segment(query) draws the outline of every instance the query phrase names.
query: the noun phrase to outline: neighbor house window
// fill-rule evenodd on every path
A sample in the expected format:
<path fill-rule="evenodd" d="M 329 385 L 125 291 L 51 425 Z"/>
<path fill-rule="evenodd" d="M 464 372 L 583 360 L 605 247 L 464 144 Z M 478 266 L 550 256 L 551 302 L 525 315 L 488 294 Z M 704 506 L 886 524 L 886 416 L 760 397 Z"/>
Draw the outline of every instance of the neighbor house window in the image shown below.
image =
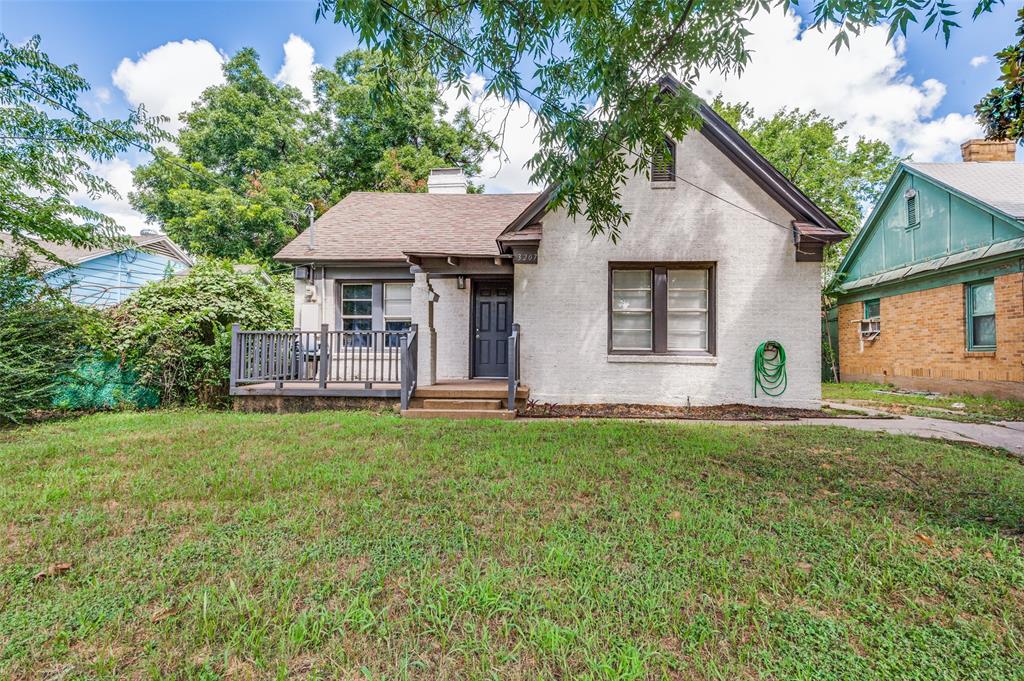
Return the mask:
<path fill-rule="evenodd" d="M 347 331 L 370 331 L 373 327 L 373 317 L 372 284 L 367 283 L 351 284 L 342 284 L 342 330 Z M 345 344 L 350 346 L 365 347 L 370 345 L 372 336 L 369 334 L 361 335 L 346 335 Z"/>
<path fill-rule="evenodd" d="M 676 154 L 676 145 L 671 139 L 665 138 L 661 149 L 656 151 L 651 163 L 651 180 L 654 182 L 669 182 L 675 180 Z"/>
<path fill-rule="evenodd" d="M 615 264 L 610 265 L 609 294 L 609 351 L 615 353 L 651 353 L 702 354 L 714 352 L 713 312 L 714 308 L 714 269 L 710 263 L 671 263 L 653 265 Z"/>
<path fill-rule="evenodd" d="M 868 320 L 879 319 L 880 317 L 880 299 L 872 299 L 864 301 L 863 308 L 863 318 Z"/>
<path fill-rule="evenodd" d="M 966 285 L 966 308 L 967 344 L 969 350 L 995 350 L 996 344 L 995 298 L 994 282 L 990 280 Z"/>
<path fill-rule="evenodd" d="M 411 327 L 411 297 L 412 283 L 384 283 L 384 326 L 386 331 L 405 331 Z M 386 338 L 386 347 L 398 347 L 400 343 L 400 336 L 389 334 Z"/>

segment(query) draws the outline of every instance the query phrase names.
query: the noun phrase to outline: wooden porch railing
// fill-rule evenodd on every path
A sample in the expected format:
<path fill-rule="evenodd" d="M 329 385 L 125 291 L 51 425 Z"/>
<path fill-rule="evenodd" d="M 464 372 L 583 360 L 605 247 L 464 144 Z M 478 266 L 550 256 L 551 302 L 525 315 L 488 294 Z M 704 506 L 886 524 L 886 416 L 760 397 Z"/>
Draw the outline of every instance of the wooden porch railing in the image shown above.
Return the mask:
<path fill-rule="evenodd" d="M 512 330 L 507 347 L 508 351 L 507 365 L 508 369 L 508 391 L 507 406 L 508 410 L 513 411 L 516 409 L 516 397 L 520 383 L 519 361 L 520 357 L 519 349 L 520 327 L 519 323 L 512 323 Z"/>
<path fill-rule="evenodd" d="M 319 331 L 243 330 L 237 324 L 232 326 L 230 387 L 233 394 L 239 387 L 271 383 L 274 389 L 293 388 L 324 391 L 333 385 L 368 390 L 401 386 L 401 396 L 410 395 L 415 386 L 415 372 L 417 356 L 415 324 L 407 330 L 330 331 L 326 324 Z"/>

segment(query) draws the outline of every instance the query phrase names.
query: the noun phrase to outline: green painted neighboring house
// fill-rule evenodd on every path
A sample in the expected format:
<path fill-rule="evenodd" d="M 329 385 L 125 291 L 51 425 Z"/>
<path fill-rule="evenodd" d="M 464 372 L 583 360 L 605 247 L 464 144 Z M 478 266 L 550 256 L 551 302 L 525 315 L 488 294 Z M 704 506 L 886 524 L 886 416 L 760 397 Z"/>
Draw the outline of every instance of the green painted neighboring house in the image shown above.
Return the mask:
<path fill-rule="evenodd" d="M 964 158 L 997 159 L 956 163 L 901 163 L 839 268 L 839 350 L 842 379 L 885 382 L 913 388 L 1024 397 L 1024 165 L 1013 162 L 1013 144 L 973 140 L 963 146 Z"/>

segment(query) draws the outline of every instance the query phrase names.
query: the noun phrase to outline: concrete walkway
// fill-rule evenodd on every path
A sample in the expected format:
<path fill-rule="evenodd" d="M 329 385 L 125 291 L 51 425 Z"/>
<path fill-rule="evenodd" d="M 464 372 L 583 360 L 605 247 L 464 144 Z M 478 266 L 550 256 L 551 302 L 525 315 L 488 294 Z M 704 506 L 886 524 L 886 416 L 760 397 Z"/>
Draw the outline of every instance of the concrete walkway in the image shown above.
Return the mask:
<path fill-rule="evenodd" d="M 826 403 L 829 407 L 860 412 L 881 418 L 806 418 L 784 423 L 796 423 L 812 425 L 833 425 L 862 430 L 949 440 L 1005 449 L 1017 455 L 1024 455 L 1024 422 L 999 422 L 991 424 L 962 423 L 938 418 L 903 415 L 894 418 L 890 413 L 874 409 L 842 403 Z"/>

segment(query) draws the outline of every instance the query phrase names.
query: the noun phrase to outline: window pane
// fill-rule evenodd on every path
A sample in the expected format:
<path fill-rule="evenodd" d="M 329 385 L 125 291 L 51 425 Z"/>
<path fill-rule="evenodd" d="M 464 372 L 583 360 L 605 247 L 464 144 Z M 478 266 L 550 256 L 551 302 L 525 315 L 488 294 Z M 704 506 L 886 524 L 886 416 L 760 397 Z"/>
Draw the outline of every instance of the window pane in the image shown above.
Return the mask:
<path fill-rule="evenodd" d="M 994 283 L 972 285 L 973 306 L 972 311 L 974 315 L 995 315 Z"/>
<path fill-rule="evenodd" d="M 407 299 L 405 300 L 397 300 L 385 299 L 384 313 L 386 317 L 407 317 L 411 316 L 411 301 Z"/>
<path fill-rule="evenodd" d="M 994 315 L 986 315 L 982 316 L 975 316 L 972 321 L 973 327 L 973 345 L 976 347 L 994 347 L 996 344 L 996 327 Z"/>
<path fill-rule="evenodd" d="M 370 300 L 372 297 L 372 284 L 348 284 L 343 286 L 343 299 L 348 300 L 356 299 L 361 300 Z"/>
<path fill-rule="evenodd" d="M 612 285 L 613 289 L 651 289 L 651 270 L 614 270 L 612 274 Z"/>
<path fill-rule="evenodd" d="M 613 310 L 617 311 L 624 310 L 650 310 L 652 306 L 652 293 L 649 291 L 613 291 L 612 301 L 613 303 Z"/>
<path fill-rule="evenodd" d="M 360 334 L 352 335 L 346 334 L 343 338 L 344 345 L 350 347 L 369 347 L 372 343 L 372 334 Z M 372 327 L 372 319 L 343 319 L 343 330 L 348 331 L 369 331 Z"/>
<path fill-rule="evenodd" d="M 878 318 L 880 315 L 880 302 L 877 298 L 873 300 L 864 301 L 864 318 L 869 319 Z"/>
<path fill-rule="evenodd" d="M 707 310 L 707 291 L 685 290 L 674 290 L 670 289 L 668 293 L 668 306 L 669 310 L 687 309 L 692 309 Z"/>
<path fill-rule="evenodd" d="M 395 320 L 385 322 L 385 330 L 390 331 L 408 331 L 411 327 L 411 320 Z M 400 347 L 400 342 L 401 336 L 397 334 L 387 334 L 385 337 L 385 347 Z"/>
<path fill-rule="evenodd" d="M 612 319 L 613 330 L 651 330 L 651 313 L 618 312 L 613 312 Z"/>
<path fill-rule="evenodd" d="M 651 350 L 651 330 L 613 330 L 612 335 L 612 348 L 618 350 Z"/>
<path fill-rule="evenodd" d="M 708 271 L 704 269 L 686 269 L 682 270 L 668 270 L 668 285 L 669 289 L 706 289 L 708 281 Z"/>
<path fill-rule="evenodd" d="M 667 319 L 667 346 L 669 350 L 707 350 L 707 314 L 703 312 L 669 312 Z"/>
<path fill-rule="evenodd" d="M 372 302 L 368 300 L 359 300 L 357 301 L 343 301 L 343 316 L 372 316 Z"/>

